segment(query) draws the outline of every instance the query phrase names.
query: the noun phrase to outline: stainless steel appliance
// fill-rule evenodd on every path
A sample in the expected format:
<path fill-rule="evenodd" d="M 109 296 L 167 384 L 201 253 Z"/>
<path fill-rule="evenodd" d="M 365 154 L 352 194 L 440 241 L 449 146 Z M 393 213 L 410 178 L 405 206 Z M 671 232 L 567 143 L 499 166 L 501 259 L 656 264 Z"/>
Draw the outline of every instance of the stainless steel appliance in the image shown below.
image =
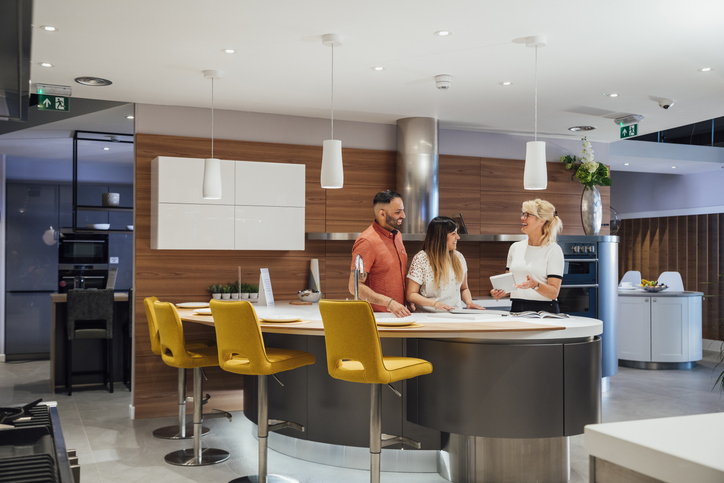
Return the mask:
<path fill-rule="evenodd" d="M 62 265 L 87 265 L 108 264 L 109 242 L 108 234 L 67 233 L 61 232 L 59 240 L 59 250 L 58 263 Z"/>
<path fill-rule="evenodd" d="M 58 293 L 66 293 L 71 289 L 105 289 L 107 284 L 109 269 L 107 264 L 80 264 L 76 265 L 68 264 L 60 264 L 58 267 Z"/>

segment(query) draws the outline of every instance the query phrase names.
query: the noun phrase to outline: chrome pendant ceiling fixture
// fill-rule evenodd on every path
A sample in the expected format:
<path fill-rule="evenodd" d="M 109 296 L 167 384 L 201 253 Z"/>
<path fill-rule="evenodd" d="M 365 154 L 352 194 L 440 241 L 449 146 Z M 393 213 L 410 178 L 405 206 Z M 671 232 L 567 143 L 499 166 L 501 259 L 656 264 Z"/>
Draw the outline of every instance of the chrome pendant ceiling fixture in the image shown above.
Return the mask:
<path fill-rule="evenodd" d="M 325 189 L 339 189 L 343 187 L 344 178 L 343 171 L 343 165 L 341 147 L 341 141 L 334 139 L 334 48 L 342 45 L 342 36 L 335 34 L 325 34 L 322 38 L 322 43 L 332 48 L 331 59 L 331 139 L 323 141 L 323 152 L 321 174 L 321 187 Z"/>
<path fill-rule="evenodd" d="M 202 195 L 203 199 L 221 199 L 222 195 L 222 183 L 220 165 L 220 159 L 214 158 L 214 80 L 221 78 L 221 72 L 216 70 L 203 70 L 204 78 L 211 79 L 211 158 L 205 159 L 204 166 L 203 184 Z"/>
<path fill-rule="evenodd" d="M 546 165 L 545 142 L 537 141 L 538 88 L 538 47 L 544 47 L 548 41 L 545 36 L 532 36 L 526 38 L 526 47 L 535 47 L 535 111 L 534 115 L 535 131 L 535 137 L 533 142 L 528 142 L 526 148 L 526 155 L 524 173 L 524 189 L 529 190 L 542 190 L 547 188 L 547 170 Z"/>

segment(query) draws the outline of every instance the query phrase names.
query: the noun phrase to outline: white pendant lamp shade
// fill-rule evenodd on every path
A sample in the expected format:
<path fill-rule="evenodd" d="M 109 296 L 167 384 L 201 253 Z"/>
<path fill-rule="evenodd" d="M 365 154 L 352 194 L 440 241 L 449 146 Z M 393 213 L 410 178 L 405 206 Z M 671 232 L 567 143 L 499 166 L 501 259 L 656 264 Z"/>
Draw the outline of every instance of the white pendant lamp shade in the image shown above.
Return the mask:
<path fill-rule="evenodd" d="M 325 189 L 339 189 L 343 187 L 344 177 L 343 172 L 342 149 L 341 140 L 323 140 L 323 152 L 321 174 L 321 187 Z"/>
<path fill-rule="evenodd" d="M 537 81 L 538 59 L 538 47 L 544 47 L 548 40 L 542 36 L 532 36 L 526 38 L 526 46 L 535 48 L 535 108 L 534 112 L 535 140 L 527 143 L 524 173 L 524 190 L 544 190 L 547 186 L 547 173 L 545 149 L 545 142 L 537 141 L 537 120 L 538 88 Z"/>
<path fill-rule="evenodd" d="M 221 78 L 221 72 L 214 70 L 203 70 L 204 78 L 210 78 L 212 87 L 211 92 L 212 96 L 211 101 L 211 157 L 204 160 L 204 170 L 202 190 L 202 195 L 203 199 L 221 199 L 222 195 L 222 185 L 220 159 L 214 158 L 214 80 Z"/>
<path fill-rule="evenodd" d="M 331 47 L 331 100 L 330 104 L 331 118 L 331 139 L 323 140 L 323 150 L 321 174 L 320 180 L 322 189 L 339 189 L 343 188 L 343 166 L 341 146 L 341 140 L 334 140 L 334 47 L 342 46 L 342 36 L 337 34 L 326 34 L 321 38 L 324 45 Z"/>
<path fill-rule="evenodd" d="M 202 193 L 203 199 L 221 199 L 222 195 L 222 188 L 220 162 L 220 159 L 214 158 L 206 158 L 204 162 L 203 191 Z"/>
<path fill-rule="evenodd" d="M 524 189 L 529 190 L 542 190 L 547 188 L 547 173 L 545 149 L 545 142 L 539 141 L 527 142 L 526 151 L 526 155 L 524 173 Z"/>

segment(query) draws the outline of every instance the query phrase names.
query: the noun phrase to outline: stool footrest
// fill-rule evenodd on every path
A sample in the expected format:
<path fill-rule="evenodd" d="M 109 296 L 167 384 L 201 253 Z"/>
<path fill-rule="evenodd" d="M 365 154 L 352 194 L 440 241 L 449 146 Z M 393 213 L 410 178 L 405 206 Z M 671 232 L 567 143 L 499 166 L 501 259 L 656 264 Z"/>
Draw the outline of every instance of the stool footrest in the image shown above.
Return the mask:
<path fill-rule="evenodd" d="M 268 419 L 268 431 L 277 431 L 283 429 L 289 428 L 297 430 L 301 432 L 305 432 L 305 427 L 297 423 L 287 421 L 272 419 Z"/>
<path fill-rule="evenodd" d="M 406 445 L 412 447 L 416 449 L 421 449 L 421 443 L 406 437 L 383 434 L 381 436 L 381 447 L 385 447 L 397 444 L 401 444 Z"/>
<path fill-rule="evenodd" d="M 212 409 L 212 413 L 203 413 L 202 417 L 205 419 L 211 419 L 225 417 L 231 422 L 232 420 L 232 414 L 226 411 L 217 409 Z"/>

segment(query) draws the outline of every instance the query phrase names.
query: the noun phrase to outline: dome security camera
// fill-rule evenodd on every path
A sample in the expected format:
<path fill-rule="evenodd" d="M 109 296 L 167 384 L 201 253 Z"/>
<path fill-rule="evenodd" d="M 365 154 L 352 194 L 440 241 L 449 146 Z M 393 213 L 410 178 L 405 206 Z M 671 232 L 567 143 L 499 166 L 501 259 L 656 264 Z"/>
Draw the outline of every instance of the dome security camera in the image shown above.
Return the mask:
<path fill-rule="evenodd" d="M 666 110 L 673 106 L 674 102 L 673 100 L 669 99 L 660 99 L 659 98 L 658 103 L 660 107 Z"/>
<path fill-rule="evenodd" d="M 451 85 L 452 75 L 439 75 L 435 76 L 435 82 L 437 89 L 446 90 L 450 89 Z"/>

